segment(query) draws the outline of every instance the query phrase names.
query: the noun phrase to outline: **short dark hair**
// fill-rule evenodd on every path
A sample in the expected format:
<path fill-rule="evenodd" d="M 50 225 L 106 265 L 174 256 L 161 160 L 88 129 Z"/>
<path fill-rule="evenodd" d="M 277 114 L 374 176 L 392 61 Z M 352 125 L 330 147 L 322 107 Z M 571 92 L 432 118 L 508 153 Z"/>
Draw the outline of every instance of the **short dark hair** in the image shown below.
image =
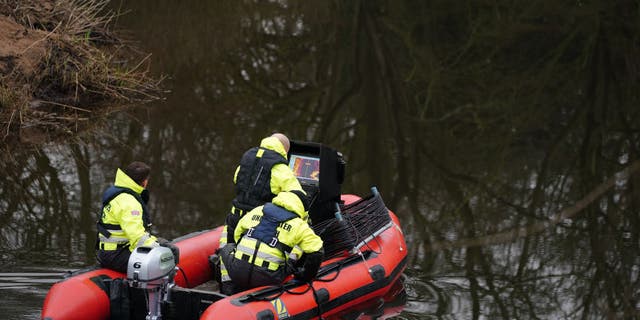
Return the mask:
<path fill-rule="evenodd" d="M 135 161 L 131 163 L 124 169 L 124 173 L 128 176 L 138 184 L 140 184 L 149 177 L 151 169 L 148 165 L 139 161 Z"/>

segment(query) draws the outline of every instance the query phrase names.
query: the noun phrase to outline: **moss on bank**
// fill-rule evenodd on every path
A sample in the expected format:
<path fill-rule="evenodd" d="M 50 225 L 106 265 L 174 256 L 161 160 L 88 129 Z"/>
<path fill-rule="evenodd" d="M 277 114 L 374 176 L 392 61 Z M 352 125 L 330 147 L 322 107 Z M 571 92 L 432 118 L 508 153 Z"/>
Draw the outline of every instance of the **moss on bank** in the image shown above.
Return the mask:
<path fill-rule="evenodd" d="M 110 28 L 116 13 L 107 9 L 108 0 L 0 0 L 0 140 L 4 144 L 37 144 L 61 137 L 65 138 L 89 127 L 91 123 L 113 107 L 160 99 L 158 81 L 147 74 L 147 60 L 141 57 Z"/>

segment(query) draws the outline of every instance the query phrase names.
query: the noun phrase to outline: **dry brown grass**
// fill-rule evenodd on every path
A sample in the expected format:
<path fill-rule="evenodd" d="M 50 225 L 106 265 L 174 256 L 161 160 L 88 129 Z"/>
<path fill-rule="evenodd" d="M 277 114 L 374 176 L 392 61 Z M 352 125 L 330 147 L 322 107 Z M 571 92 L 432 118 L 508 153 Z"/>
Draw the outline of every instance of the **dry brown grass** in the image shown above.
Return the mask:
<path fill-rule="evenodd" d="M 0 34 L 0 39 L 9 39 L 0 44 L 0 53 L 8 53 L 8 57 L 0 57 L 0 141 L 8 142 L 39 143 L 56 137 L 72 135 L 87 127 L 92 120 L 105 114 L 111 106 L 146 102 L 160 99 L 159 81 L 148 74 L 148 57 L 130 58 L 136 56 L 135 50 L 120 38 L 109 26 L 118 13 L 107 9 L 108 0 L 0 0 L 0 16 L 8 16 L 4 23 L 20 24 L 13 29 L 5 27 L 5 35 Z"/>

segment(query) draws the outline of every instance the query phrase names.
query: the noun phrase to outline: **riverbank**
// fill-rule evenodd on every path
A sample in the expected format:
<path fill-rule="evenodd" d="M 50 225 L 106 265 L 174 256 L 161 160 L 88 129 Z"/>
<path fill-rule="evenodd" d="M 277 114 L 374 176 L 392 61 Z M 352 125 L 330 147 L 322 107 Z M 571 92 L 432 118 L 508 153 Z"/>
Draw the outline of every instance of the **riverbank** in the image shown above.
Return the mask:
<path fill-rule="evenodd" d="M 117 16 L 116 12 L 109 10 L 107 0 L 62 1 L 44 0 L 2 0 L 0 4 L 0 145 L 36 145 L 59 139 L 67 139 L 88 128 L 102 116 L 115 107 L 137 104 L 160 99 L 159 81 L 147 75 L 148 59 L 142 57 L 112 29 L 112 23 Z"/>

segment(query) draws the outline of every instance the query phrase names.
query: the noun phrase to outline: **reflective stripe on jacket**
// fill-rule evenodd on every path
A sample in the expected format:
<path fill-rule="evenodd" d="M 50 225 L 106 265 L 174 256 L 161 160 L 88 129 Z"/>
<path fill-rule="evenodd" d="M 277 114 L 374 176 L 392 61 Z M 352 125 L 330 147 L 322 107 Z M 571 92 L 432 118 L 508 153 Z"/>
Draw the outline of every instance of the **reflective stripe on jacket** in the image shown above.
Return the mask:
<path fill-rule="evenodd" d="M 99 248 L 107 250 L 114 250 L 118 245 L 122 246 L 128 243 L 130 251 L 140 246 L 152 246 L 157 244 L 157 239 L 148 232 L 144 220 L 149 220 L 144 218 L 148 214 L 144 209 L 144 203 L 139 195 L 145 190 L 122 171 L 118 169 L 116 175 L 114 187 L 129 189 L 139 196 L 137 197 L 126 192 L 121 192 L 110 201 L 103 207 L 100 223 L 108 227 L 109 235 L 98 232 L 99 240 Z M 110 192 L 114 192 L 112 188 Z"/>
<path fill-rule="evenodd" d="M 255 265 L 261 266 L 265 260 L 269 263 L 268 269 L 273 270 L 282 265 L 289 256 L 289 252 L 283 252 L 283 248 L 291 248 L 293 255 L 300 257 L 302 252 L 311 253 L 321 251 L 323 243 L 321 239 L 306 222 L 307 216 L 301 201 L 295 194 L 288 192 L 281 192 L 273 199 L 273 203 L 258 207 L 247 213 L 239 222 L 234 233 L 234 238 L 238 244 L 236 249 L 235 258 L 247 260 L 243 255 L 249 256 L 249 261 L 254 261 Z M 295 214 L 294 218 L 284 221 L 278 222 L 275 232 L 276 239 L 283 246 L 272 245 L 256 238 L 254 233 L 248 231 L 257 229 L 259 223 L 264 219 L 265 210 L 270 211 L 269 206 L 275 206 Z"/>

